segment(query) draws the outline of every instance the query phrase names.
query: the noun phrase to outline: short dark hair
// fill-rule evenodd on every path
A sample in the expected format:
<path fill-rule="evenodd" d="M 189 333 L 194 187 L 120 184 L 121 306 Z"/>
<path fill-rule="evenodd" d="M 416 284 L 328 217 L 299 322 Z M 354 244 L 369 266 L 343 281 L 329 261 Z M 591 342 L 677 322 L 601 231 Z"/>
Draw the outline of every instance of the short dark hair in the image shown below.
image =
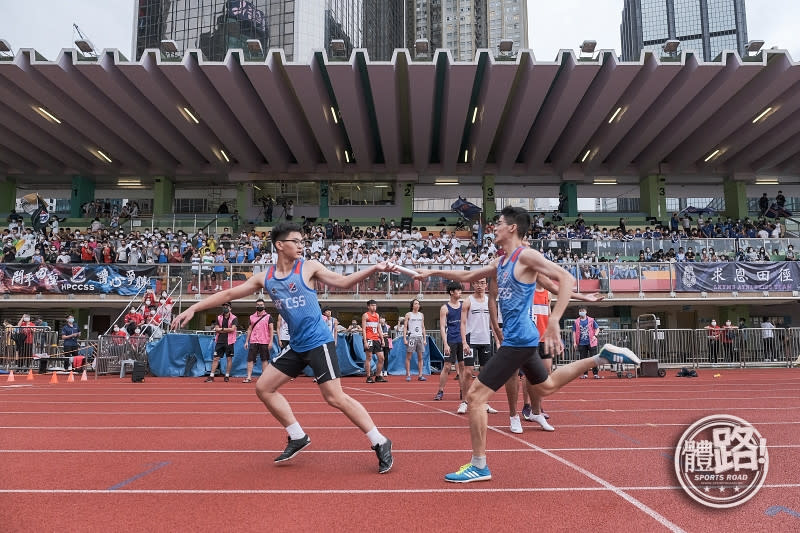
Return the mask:
<path fill-rule="evenodd" d="M 293 232 L 302 233 L 302 229 L 299 225 L 292 222 L 285 221 L 277 224 L 272 228 L 271 237 L 272 243 L 274 244 L 280 240 L 284 239 L 288 234 Z"/>
<path fill-rule="evenodd" d="M 261 302 L 265 302 L 264 298 L 263 297 L 259 297 L 256 301 L 256 303 Z"/>
<path fill-rule="evenodd" d="M 455 290 L 463 290 L 463 287 L 461 283 L 457 281 L 449 281 L 446 288 L 448 294 Z"/>
<path fill-rule="evenodd" d="M 520 238 L 524 237 L 531 224 L 530 217 L 527 211 L 519 207 L 509 206 L 505 206 L 500 213 L 503 217 L 506 224 L 517 224 L 517 233 Z"/>
<path fill-rule="evenodd" d="M 371 300 L 367 301 L 367 306 L 375 304 L 376 305 L 377 305 L 377 301 L 373 299 L 369 299 Z"/>

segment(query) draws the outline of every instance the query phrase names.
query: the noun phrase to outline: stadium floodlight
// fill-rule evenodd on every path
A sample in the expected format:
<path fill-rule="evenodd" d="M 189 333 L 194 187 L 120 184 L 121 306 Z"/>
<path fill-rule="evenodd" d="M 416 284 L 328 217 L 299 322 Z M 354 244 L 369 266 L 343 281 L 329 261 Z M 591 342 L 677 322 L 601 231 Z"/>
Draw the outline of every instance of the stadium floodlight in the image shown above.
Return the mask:
<path fill-rule="evenodd" d="M 498 45 L 498 51 L 501 53 L 510 53 L 513 48 L 514 41 L 510 39 L 501 39 Z"/>
<path fill-rule="evenodd" d="M 420 38 L 415 41 L 414 49 L 416 58 L 429 57 L 430 55 L 430 44 L 427 38 Z"/>
<path fill-rule="evenodd" d="M 344 39 L 334 39 L 330 41 L 330 46 L 331 52 L 333 57 L 338 58 L 342 58 L 346 56 L 346 45 Z"/>
<path fill-rule="evenodd" d="M 762 40 L 752 40 L 747 43 L 746 48 L 746 52 L 755 54 L 759 52 L 766 42 Z"/>
<path fill-rule="evenodd" d="M 178 56 L 178 50 L 176 42 L 173 40 L 162 40 L 160 43 L 160 47 L 163 54 L 172 57 Z"/>
<path fill-rule="evenodd" d="M 94 48 L 91 42 L 85 39 L 80 39 L 75 41 L 74 41 L 79 50 L 84 54 L 91 55 L 96 55 Z"/>
<path fill-rule="evenodd" d="M 664 52 L 671 55 L 676 53 L 678 48 L 680 44 L 680 41 L 676 39 L 669 39 L 663 44 L 662 48 Z"/>
<path fill-rule="evenodd" d="M 580 52 L 583 54 L 593 54 L 595 50 L 597 43 L 595 40 L 584 40 L 580 46 Z"/>
<path fill-rule="evenodd" d="M 259 56 L 263 56 L 263 49 L 261 41 L 257 39 L 248 39 L 246 42 L 249 51 L 251 55 Z"/>

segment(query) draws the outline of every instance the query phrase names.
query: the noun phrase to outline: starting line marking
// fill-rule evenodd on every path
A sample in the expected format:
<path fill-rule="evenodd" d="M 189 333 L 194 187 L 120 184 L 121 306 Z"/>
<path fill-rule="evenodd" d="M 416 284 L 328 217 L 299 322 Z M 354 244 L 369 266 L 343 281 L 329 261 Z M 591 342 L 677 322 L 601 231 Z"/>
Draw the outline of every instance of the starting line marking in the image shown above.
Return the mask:
<path fill-rule="evenodd" d="M 122 489 L 118 490 L 106 489 L 0 489 L 0 493 L 12 494 L 148 494 L 245 495 L 249 494 L 260 495 L 264 494 L 307 495 L 321 494 L 330 495 L 379 494 L 459 493 L 470 492 L 505 493 L 585 492 L 649 491 L 683 491 L 682 487 L 676 486 L 582 487 L 545 487 L 485 488 L 471 486 L 467 487 L 414 489 Z M 764 484 L 762 488 L 799 488 L 800 484 L 776 484 L 772 485 Z M 679 527 L 673 526 L 678 531 L 682 531 Z"/>

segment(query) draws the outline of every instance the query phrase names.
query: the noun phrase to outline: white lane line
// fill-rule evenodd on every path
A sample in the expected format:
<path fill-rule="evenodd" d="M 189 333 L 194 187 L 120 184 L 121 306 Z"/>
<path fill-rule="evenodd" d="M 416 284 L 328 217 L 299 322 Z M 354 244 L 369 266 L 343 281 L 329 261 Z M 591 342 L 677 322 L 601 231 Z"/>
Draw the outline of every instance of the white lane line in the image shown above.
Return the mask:
<path fill-rule="evenodd" d="M 179 454 L 250 454 L 257 453 L 271 454 L 283 451 L 283 449 L 241 450 L 214 450 L 202 449 L 194 450 L 182 449 L 178 450 L 168 449 L 82 449 L 0 449 L 0 453 L 17 454 L 41 454 L 50 453 L 59 454 L 63 453 L 76 454 L 158 454 L 162 453 Z M 606 448 L 542 448 L 543 450 L 553 452 L 619 452 L 642 451 L 674 451 L 675 447 L 658 447 Z M 393 454 L 422 454 L 471 453 L 471 449 L 414 449 L 392 450 Z M 372 450 L 338 450 L 334 449 L 322 450 L 317 449 L 313 450 L 304 450 L 303 454 L 374 454 Z M 524 448 L 500 449 L 489 449 L 486 453 L 541 453 L 538 449 L 528 447 Z M 800 444 L 791 444 L 787 445 L 769 445 L 769 449 L 780 448 L 800 449 Z"/>
<path fill-rule="evenodd" d="M 473 492 L 498 493 L 598 492 L 669 491 L 683 491 L 681 486 L 638 486 L 616 487 L 522 487 L 494 488 L 470 485 L 469 487 L 450 488 L 394 489 L 121 489 L 117 490 L 99 489 L 0 489 L 0 493 L 19 494 L 178 494 L 242 495 L 255 494 L 313 495 L 318 494 L 333 495 L 370 494 L 404 494 L 439 493 L 443 494 Z M 800 484 L 763 484 L 762 489 L 799 488 Z M 674 524 L 670 529 L 674 531 L 684 531 Z"/>
<path fill-rule="evenodd" d="M 616 486 L 572 462 L 522 439 L 511 435 L 494 427 L 488 427 L 492 430 L 534 450 L 538 451 L 587 477 L 627 501 L 663 526 L 676 533 L 685 533 L 684 530 L 653 509 Z M 382 396 L 390 396 L 385 394 L 373 392 Z M 446 412 L 452 416 L 460 416 L 452 413 Z"/>

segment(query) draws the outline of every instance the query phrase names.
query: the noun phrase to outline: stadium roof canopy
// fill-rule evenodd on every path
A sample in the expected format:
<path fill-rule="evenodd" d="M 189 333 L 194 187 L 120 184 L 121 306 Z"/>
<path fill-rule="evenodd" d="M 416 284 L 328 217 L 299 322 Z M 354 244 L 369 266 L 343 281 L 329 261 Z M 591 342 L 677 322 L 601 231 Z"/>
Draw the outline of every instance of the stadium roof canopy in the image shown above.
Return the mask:
<path fill-rule="evenodd" d="M 364 51 L 356 50 L 347 61 L 335 61 L 318 52 L 309 64 L 287 63 L 281 50 L 270 50 L 258 61 L 250 61 L 246 52 L 230 50 L 224 62 L 206 62 L 197 50 L 176 58 L 165 57 L 157 50 L 146 51 L 140 62 L 128 62 L 114 49 L 88 59 L 75 50 L 63 50 L 56 61 L 48 61 L 27 48 L 0 62 L 0 174 L 29 176 L 45 184 L 71 174 L 103 177 L 168 175 L 181 182 L 212 174 L 242 182 L 254 173 L 282 178 L 393 175 L 409 180 L 421 175 L 557 176 L 570 179 L 595 176 L 640 176 L 659 172 L 672 176 L 800 176 L 800 67 L 785 51 L 767 50 L 743 60 L 732 52 L 709 64 L 690 53 L 662 59 L 645 52 L 639 62 L 622 62 L 606 50 L 587 60 L 563 50 L 554 62 L 538 61 L 526 50 L 513 59 L 495 58 L 489 50 L 479 51 L 474 62 L 454 62 L 448 51 L 437 51 L 429 60 L 413 60 L 406 50 L 396 50 L 391 62 L 371 62 Z"/>

